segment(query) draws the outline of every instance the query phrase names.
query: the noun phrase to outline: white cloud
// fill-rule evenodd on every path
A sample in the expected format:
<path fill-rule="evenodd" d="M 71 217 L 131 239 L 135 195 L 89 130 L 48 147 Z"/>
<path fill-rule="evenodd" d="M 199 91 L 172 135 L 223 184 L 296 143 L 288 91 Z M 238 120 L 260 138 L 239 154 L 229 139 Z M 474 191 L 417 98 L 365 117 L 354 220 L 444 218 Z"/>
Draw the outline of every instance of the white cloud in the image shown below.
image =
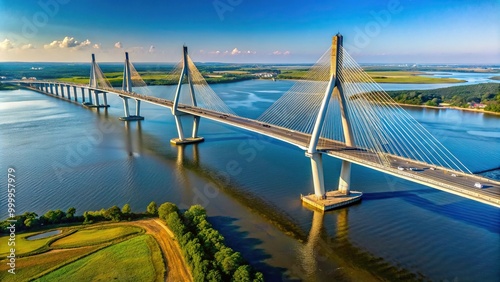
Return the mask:
<path fill-rule="evenodd" d="M 63 49 L 72 48 L 79 49 L 90 45 L 91 43 L 87 38 L 84 42 L 80 42 L 76 40 L 72 37 L 67 36 L 62 40 L 55 40 L 53 41 L 49 44 L 44 45 L 45 50 L 46 49 L 52 49 L 59 48 Z"/>
<path fill-rule="evenodd" d="M 22 46 L 21 47 L 22 50 L 33 49 L 35 49 L 35 46 L 34 45 L 30 43 L 31 44 L 26 44 Z"/>
<path fill-rule="evenodd" d="M 152 45 L 151 45 L 148 51 L 150 53 L 156 52 L 155 51 L 155 47 Z"/>
<path fill-rule="evenodd" d="M 4 41 L 0 42 L 0 50 L 8 50 L 14 48 L 14 46 L 12 42 L 8 39 L 6 38 Z"/>
<path fill-rule="evenodd" d="M 291 52 L 287 50 L 288 51 L 282 51 L 284 52 L 277 50 L 271 53 L 274 55 L 290 55 L 291 53 Z"/>
<path fill-rule="evenodd" d="M 231 55 L 236 55 L 241 53 L 241 51 L 236 48 L 234 48 L 231 53 Z"/>
<path fill-rule="evenodd" d="M 121 49 L 123 47 L 121 42 L 116 42 L 114 46 L 116 48 Z"/>
<path fill-rule="evenodd" d="M 94 44 L 93 47 L 95 49 L 100 49 L 101 48 L 101 44 Z"/>

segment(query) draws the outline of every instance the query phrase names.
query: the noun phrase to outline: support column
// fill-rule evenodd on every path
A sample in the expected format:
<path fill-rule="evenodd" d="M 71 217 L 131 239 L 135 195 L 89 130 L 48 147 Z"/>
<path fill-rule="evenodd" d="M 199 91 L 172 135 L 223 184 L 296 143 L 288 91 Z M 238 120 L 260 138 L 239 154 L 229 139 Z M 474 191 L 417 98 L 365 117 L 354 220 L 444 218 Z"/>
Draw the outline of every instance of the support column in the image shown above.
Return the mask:
<path fill-rule="evenodd" d="M 302 201 L 319 209 L 326 210 L 336 208 L 350 204 L 361 199 L 362 193 L 354 191 L 351 194 L 350 187 L 351 162 L 343 160 L 340 174 L 338 191 L 330 191 L 325 193 L 323 169 L 321 153 L 317 151 L 317 147 L 320 136 L 328 108 L 328 105 L 332 96 L 337 97 L 339 100 L 341 114 L 342 124 L 346 147 L 355 147 L 354 141 L 348 115 L 346 99 L 339 79 L 339 75 L 342 70 L 342 45 L 343 37 L 339 34 L 333 37 L 331 55 L 330 80 L 324 95 L 311 137 L 306 155 L 311 159 L 311 164 L 314 188 L 314 196 L 302 196 Z"/>
<path fill-rule="evenodd" d="M 315 196 L 318 198 L 323 198 L 325 194 L 324 181 L 324 176 L 322 158 L 322 154 L 317 152 L 310 154 L 310 156 L 311 164 L 313 181 Z"/>
<path fill-rule="evenodd" d="M 107 102 L 107 92 L 102 92 L 103 96 L 103 98 L 104 106 L 107 107 L 109 106 Z"/>
<path fill-rule="evenodd" d="M 77 90 L 76 86 L 73 86 L 74 100 L 77 101 Z"/>
<path fill-rule="evenodd" d="M 82 103 L 85 103 L 85 88 L 81 87 L 83 88 L 79 88 L 81 89 L 82 99 Z"/>
<path fill-rule="evenodd" d="M 118 96 L 122 99 L 124 108 L 124 117 L 121 117 L 118 119 L 126 121 L 128 120 L 130 116 L 129 110 L 128 97 Z"/>
<path fill-rule="evenodd" d="M 64 89 L 64 85 L 60 84 L 59 87 L 61 91 L 61 97 L 65 98 Z"/>
<path fill-rule="evenodd" d="M 94 105 L 98 107 L 100 105 L 99 96 L 99 92 L 97 90 L 93 90 L 94 98 Z"/>
<path fill-rule="evenodd" d="M 140 110 L 141 100 L 135 100 L 136 102 L 136 116 L 139 117 L 140 117 Z"/>
<path fill-rule="evenodd" d="M 58 96 L 59 96 L 58 90 L 59 86 L 58 84 L 55 84 L 55 88 L 54 86 L 55 90 L 55 95 Z"/>
<path fill-rule="evenodd" d="M 68 99 L 71 100 L 71 94 L 70 85 L 66 85 L 67 91 Z"/>
<path fill-rule="evenodd" d="M 347 161 L 343 160 L 342 163 L 341 171 L 340 175 L 339 182 L 338 190 L 345 195 L 349 195 L 350 193 L 350 185 L 351 167 L 351 163 Z"/>
<path fill-rule="evenodd" d="M 193 116 L 193 123 L 192 134 L 192 138 L 196 138 L 198 134 L 198 130 L 199 126 L 200 118 L 199 116 Z"/>
<path fill-rule="evenodd" d="M 129 59 L 128 52 L 125 52 L 125 59 L 123 77 L 122 90 L 127 92 L 132 93 L 132 89 L 133 85 L 132 81 L 131 66 Z M 140 115 L 140 100 L 135 99 L 136 105 L 135 115 L 130 115 L 128 99 L 130 98 L 123 96 L 119 96 L 123 99 L 125 115 L 126 116 L 118 118 L 121 120 L 128 121 L 138 120 L 142 120 L 145 118 Z"/>
<path fill-rule="evenodd" d="M 183 46 L 183 68 L 179 80 L 174 99 L 172 109 L 172 113 L 174 116 L 176 122 L 178 133 L 179 138 L 175 138 L 171 139 L 171 143 L 176 145 L 202 142 L 205 138 L 197 136 L 199 124 L 200 116 L 193 116 L 193 122 L 192 137 L 185 138 L 183 131 L 181 117 L 184 113 L 178 111 L 178 105 L 182 86 L 182 82 L 185 76 L 187 76 L 192 103 L 192 105 L 196 107 L 197 105 L 191 77 L 189 73 L 188 54 L 187 46 Z"/>

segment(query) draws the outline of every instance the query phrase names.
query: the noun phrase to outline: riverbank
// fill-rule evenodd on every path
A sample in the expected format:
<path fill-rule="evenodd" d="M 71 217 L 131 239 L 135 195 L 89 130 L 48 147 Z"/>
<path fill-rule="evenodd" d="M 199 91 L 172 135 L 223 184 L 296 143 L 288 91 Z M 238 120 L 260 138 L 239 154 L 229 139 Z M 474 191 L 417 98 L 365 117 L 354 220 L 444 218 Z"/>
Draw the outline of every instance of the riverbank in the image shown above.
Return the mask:
<path fill-rule="evenodd" d="M 450 106 L 434 106 L 420 105 L 416 105 L 400 103 L 395 103 L 403 107 L 409 107 L 420 108 L 433 109 L 442 110 L 447 109 L 451 109 L 469 112 L 480 113 L 493 115 L 498 116 L 500 116 L 500 113 L 498 112 L 485 111 L 484 109 L 477 109 L 465 108 Z"/>

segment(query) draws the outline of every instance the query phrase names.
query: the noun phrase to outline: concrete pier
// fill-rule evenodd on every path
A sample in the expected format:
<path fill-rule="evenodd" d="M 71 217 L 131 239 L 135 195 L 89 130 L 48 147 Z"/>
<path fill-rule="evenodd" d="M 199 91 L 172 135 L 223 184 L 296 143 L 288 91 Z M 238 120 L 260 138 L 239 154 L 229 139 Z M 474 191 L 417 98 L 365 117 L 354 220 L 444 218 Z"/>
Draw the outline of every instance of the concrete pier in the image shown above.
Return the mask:
<path fill-rule="evenodd" d="M 204 141 L 204 137 L 187 137 L 182 140 L 179 138 L 174 138 L 170 140 L 170 143 L 176 145 L 181 145 L 199 143 Z"/>
<path fill-rule="evenodd" d="M 301 195 L 301 199 L 303 203 L 314 208 L 324 211 L 326 211 L 343 207 L 356 203 L 362 199 L 362 192 L 352 191 L 347 195 L 337 190 L 326 192 L 323 197 L 314 195 L 314 194 L 303 196 L 305 195 Z"/>

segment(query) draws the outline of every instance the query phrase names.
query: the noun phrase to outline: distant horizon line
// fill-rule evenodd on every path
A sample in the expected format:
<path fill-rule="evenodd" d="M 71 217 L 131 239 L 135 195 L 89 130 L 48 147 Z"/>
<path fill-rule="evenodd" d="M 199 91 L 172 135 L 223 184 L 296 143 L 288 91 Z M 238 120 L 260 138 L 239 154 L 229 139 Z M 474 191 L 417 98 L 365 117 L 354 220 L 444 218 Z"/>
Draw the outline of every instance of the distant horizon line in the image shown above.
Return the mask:
<path fill-rule="evenodd" d="M 387 62 L 379 62 L 375 63 L 367 62 L 358 62 L 359 65 L 383 65 L 388 66 L 415 65 L 452 66 L 480 66 L 487 67 L 500 68 L 500 63 L 434 63 L 428 62 L 424 63 L 408 62 L 395 62 L 391 63 Z M 236 62 L 198 61 L 194 61 L 195 63 L 206 64 L 218 64 L 247 65 L 251 64 L 258 65 L 313 65 L 317 62 L 307 62 L 285 63 L 275 62 L 277 63 L 269 62 Z M 72 61 L 65 62 L 57 61 L 1 61 L 0 64 L 11 63 L 53 64 L 86 64 L 91 62 L 89 61 Z M 137 62 L 131 62 L 134 64 L 177 64 L 181 61 L 173 62 L 175 61 L 167 62 L 168 61 L 158 62 L 139 61 Z M 121 61 L 103 61 L 97 63 L 101 64 L 119 64 L 124 63 Z"/>

